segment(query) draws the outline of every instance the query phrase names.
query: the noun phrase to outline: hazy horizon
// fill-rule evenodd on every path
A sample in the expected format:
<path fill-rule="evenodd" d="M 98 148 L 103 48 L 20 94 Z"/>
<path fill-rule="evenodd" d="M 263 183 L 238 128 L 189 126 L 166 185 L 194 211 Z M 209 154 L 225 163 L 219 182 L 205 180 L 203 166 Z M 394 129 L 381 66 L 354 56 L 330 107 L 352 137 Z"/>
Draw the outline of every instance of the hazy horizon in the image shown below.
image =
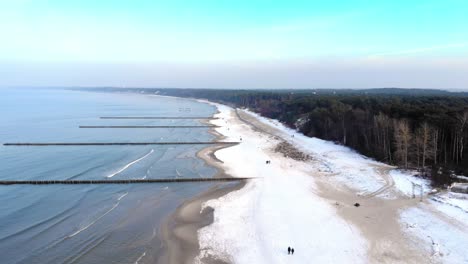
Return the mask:
<path fill-rule="evenodd" d="M 468 52 L 468 3 L 460 0 L 436 1 L 394 1 L 384 3 L 366 0 L 313 3 L 306 1 L 211 1 L 207 2 L 191 1 L 138 1 L 52 1 L 3 1 L 0 5 L 0 31 L 5 41 L 0 42 L 0 86 L 89 86 L 152 87 L 305 89 L 321 87 L 333 89 L 344 87 L 353 89 L 383 87 L 427 87 L 435 89 L 468 90 Z"/>
<path fill-rule="evenodd" d="M 318 90 L 353 90 L 357 91 L 362 90 L 385 89 L 391 89 L 414 90 L 426 90 L 443 91 L 456 93 L 459 92 L 468 92 L 468 87 L 467 89 L 459 88 L 461 89 L 453 88 L 441 88 L 419 87 L 379 87 L 357 88 L 340 87 L 334 88 L 321 87 L 315 88 L 314 87 L 308 88 L 254 88 L 250 87 L 236 88 L 223 88 L 191 87 L 173 87 L 151 86 L 91 86 L 45 86 L 11 85 L 9 86 L 0 86 L 0 89 L 67 89 L 103 89 L 107 88 L 118 89 L 181 89 L 197 89 L 220 90 L 266 90 L 264 91 L 273 90 Z"/>

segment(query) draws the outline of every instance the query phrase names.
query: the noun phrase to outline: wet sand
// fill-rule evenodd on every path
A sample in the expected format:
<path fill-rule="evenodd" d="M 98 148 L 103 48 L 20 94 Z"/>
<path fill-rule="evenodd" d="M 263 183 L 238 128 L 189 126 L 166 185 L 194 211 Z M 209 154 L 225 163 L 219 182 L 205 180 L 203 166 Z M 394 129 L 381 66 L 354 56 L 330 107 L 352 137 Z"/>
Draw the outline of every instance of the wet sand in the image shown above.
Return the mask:
<path fill-rule="evenodd" d="M 219 198 L 230 192 L 241 189 L 245 185 L 245 181 L 236 183 L 219 183 L 215 185 L 207 191 L 185 202 L 177 208 L 177 210 L 165 220 L 161 227 L 160 231 L 163 242 L 162 255 L 157 262 L 163 264 L 169 263 L 174 264 L 183 264 L 193 263 L 194 258 L 199 254 L 200 250 L 198 239 L 198 230 L 205 226 L 210 225 L 213 221 L 213 209 L 209 207 L 202 210 L 202 206 L 206 201 Z M 224 163 L 213 154 L 217 151 L 232 146 L 220 145 L 213 145 L 205 148 L 196 153 L 197 157 L 202 159 L 209 165 L 216 168 L 218 172 L 212 177 L 233 177 L 225 173 L 225 171 L 220 164 Z M 216 137 L 216 140 L 221 140 L 225 137 L 211 128 L 208 132 Z M 215 259 L 203 259 L 204 263 L 212 264 L 225 263 Z M 200 121 L 204 124 L 210 124 L 209 121 Z"/>
<path fill-rule="evenodd" d="M 163 224 L 161 228 L 161 232 L 164 243 L 163 250 L 163 254 L 157 263 L 164 263 L 183 264 L 193 263 L 194 258 L 198 255 L 200 251 L 198 239 L 198 230 L 203 227 L 213 223 L 213 210 L 209 207 L 201 210 L 203 203 L 209 200 L 218 198 L 243 187 L 246 183 L 242 182 L 234 184 L 218 184 L 206 192 L 190 200 L 183 203 Z M 214 259 L 204 259 L 204 263 L 211 264 L 224 263 Z"/>

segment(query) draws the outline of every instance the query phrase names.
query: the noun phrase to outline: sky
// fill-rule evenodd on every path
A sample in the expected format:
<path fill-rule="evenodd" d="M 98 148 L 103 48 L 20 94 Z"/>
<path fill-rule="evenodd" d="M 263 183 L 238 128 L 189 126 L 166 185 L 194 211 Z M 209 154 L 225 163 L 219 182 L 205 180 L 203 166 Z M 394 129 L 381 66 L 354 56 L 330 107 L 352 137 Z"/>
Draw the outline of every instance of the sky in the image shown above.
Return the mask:
<path fill-rule="evenodd" d="M 273 0 L 127 0 L 0 0 L 0 86 L 108 86 L 131 87 L 256 88 L 364 88 L 387 87 L 468 89 L 468 1 L 464 0 L 380 0 L 329 0 L 325 1 Z"/>

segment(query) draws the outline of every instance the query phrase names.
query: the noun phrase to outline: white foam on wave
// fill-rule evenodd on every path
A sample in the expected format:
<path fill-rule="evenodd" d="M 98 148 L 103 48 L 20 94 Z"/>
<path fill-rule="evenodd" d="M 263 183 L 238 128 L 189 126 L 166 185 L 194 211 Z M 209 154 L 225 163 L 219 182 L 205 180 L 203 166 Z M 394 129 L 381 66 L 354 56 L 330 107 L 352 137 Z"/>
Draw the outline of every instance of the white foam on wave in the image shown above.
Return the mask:
<path fill-rule="evenodd" d="M 118 201 L 119 201 L 125 197 L 127 194 L 128 196 L 128 192 L 124 193 L 126 194 L 121 195 L 118 199 Z"/>
<path fill-rule="evenodd" d="M 115 204 L 107 211 L 103 214 L 87 225 L 81 228 L 67 237 L 68 238 L 74 237 L 75 236 L 83 231 L 87 229 L 101 219 L 112 211 L 119 206 L 121 200 L 127 195 L 128 195 L 128 192 L 126 192 L 126 193 L 120 196 L 117 200 L 118 202 Z"/>
<path fill-rule="evenodd" d="M 151 151 L 142 157 L 135 160 L 129 163 L 116 172 L 109 175 L 106 177 L 110 178 L 122 172 L 134 164 L 144 159 L 150 155 L 154 152 L 154 149 L 151 150 Z"/>
<path fill-rule="evenodd" d="M 141 259 L 146 255 L 146 251 L 136 260 L 135 264 L 138 264 Z"/>

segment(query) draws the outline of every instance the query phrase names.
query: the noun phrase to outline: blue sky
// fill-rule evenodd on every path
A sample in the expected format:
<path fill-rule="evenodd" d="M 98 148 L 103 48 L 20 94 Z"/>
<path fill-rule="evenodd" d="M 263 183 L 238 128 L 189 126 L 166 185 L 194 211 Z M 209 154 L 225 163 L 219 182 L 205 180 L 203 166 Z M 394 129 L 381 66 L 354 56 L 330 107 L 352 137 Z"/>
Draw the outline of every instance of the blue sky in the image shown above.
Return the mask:
<path fill-rule="evenodd" d="M 347 88 L 400 86 L 468 89 L 468 0 L 354 1 L 272 1 L 250 0 L 225 1 L 221 0 L 172 1 L 115 1 L 0 0 L 0 85 L 73 85 L 92 86 L 96 85 L 244 88 Z"/>

